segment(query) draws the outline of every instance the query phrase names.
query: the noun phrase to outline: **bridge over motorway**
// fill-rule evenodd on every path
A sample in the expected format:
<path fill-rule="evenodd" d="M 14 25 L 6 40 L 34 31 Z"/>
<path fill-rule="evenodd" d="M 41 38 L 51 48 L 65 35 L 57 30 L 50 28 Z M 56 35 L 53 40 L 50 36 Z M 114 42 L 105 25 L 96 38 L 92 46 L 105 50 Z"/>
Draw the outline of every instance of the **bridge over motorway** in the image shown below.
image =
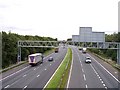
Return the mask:
<path fill-rule="evenodd" d="M 93 48 L 102 49 L 117 49 L 117 63 L 120 64 L 120 43 L 118 42 L 80 42 L 66 41 L 30 41 L 27 40 L 23 41 L 18 41 L 18 57 L 21 62 L 21 48 L 24 47 L 39 47 L 43 48 L 41 47 L 52 48 L 57 47 L 61 44 L 66 45 L 73 45 L 79 47 Z"/>

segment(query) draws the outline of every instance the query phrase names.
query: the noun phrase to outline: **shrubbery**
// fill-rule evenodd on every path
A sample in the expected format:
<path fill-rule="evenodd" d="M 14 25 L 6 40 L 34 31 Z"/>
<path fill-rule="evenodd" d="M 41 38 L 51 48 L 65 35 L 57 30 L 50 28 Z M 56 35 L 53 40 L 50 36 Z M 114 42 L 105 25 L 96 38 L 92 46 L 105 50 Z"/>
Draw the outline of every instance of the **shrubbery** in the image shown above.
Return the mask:
<path fill-rule="evenodd" d="M 22 36 L 24 35 L 19 35 L 14 33 L 10 33 L 9 31 L 8 35 L 6 32 L 2 32 L 2 68 L 4 68 L 10 66 L 11 64 L 15 64 L 17 61 L 17 55 L 18 51 L 17 42 L 19 40 L 34 40 L 47 41 L 51 41 L 55 40 L 54 41 L 58 39 L 55 39 L 48 37 L 32 36 L 28 35 Z M 22 51 L 21 55 L 22 55 L 21 59 L 24 60 L 26 59 L 24 58 L 26 58 L 28 54 L 39 52 L 44 53 L 45 51 L 51 49 L 49 48 L 22 48 L 21 51 Z"/>

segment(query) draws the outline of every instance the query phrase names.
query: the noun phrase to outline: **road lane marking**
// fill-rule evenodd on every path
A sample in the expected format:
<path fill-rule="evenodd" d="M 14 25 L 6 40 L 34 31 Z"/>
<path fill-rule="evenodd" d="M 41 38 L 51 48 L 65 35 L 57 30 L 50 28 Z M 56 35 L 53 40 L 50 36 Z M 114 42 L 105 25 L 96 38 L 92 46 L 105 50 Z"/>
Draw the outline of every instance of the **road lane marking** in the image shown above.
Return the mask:
<path fill-rule="evenodd" d="M 26 66 L 25 68 L 21 69 L 14 73 L 9 75 L 2 79 L 0 79 L 0 81 L 4 80 L 20 72 L 21 71 L 22 71 L 27 68 L 31 66 Z M 55 53 L 51 53 L 51 54 L 43 58 L 45 59 L 52 55 L 53 54 Z M 41 65 L 42 65 L 42 64 L 41 63 Z"/>
<path fill-rule="evenodd" d="M 92 58 L 93 58 L 93 60 L 97 62 L 106 72 L 110 75 L 119 83 L 120 83 L 120 81 L 114 76 L 109 72 L 111 71 L 109 71 L 101 64 L 97 61 L 95 60 L 96 59 L 91 56 L 92 55 L 87 54 Z"/>
<path fill-rule="evenodd" d="M 37 75 L 38 78 L 40 75 Z"/>
<path fill-rule="evenodd" d="M 3 88 L 7 88 L 11 86 L 9 85 L 6 86 L 6 87 Z"/>
<path fill-rule="evenodd" d="M 84 72 L 83 68 L 82 67 L 82 72 Z"/>
<path fill-rule="evenodd" d="M 100 80 L 104 87 L 106 86 L 101 78 L 95 69 L 92 65 L 90 65 L 96 74 Z"/>
<path fill-rule="evenodd" d="M 27 76 L 25 75 L 27 74 L 23 75 L 23 77 Z"/>
<path fill-rule="evenodd" d="M 37 68 L 33 69 L 36 70 L 36 69 Z"/>
<path fill-rule="evenodd" d="M 107 85 L 103 84 L 104 87 Z"/>
<path fill-rule="evenodd" d="M 59 66 L 58 66 L 56 70 L 48 81 L 45 85 L 43 89 L 44 90 L 44 88 L 46 88 L 48 84 L 51 80 L 60 67 L 63 63 L 64 61 L 64 59 L 63 59 Z"/>
<path fill-rule="evenodd" d="M 25 85 L 23 89 L 27 88 L 27 85 L 26 87 Z"/>
<path fill-rule="evenodd" d="M 48 69 L 43 69 L 46 70 Z"/>
<path fill-rule="evenodd" d="M 87 84 L 86 83 L 86 88 L 88 88 Z"/>
<path fill-rule="evenodd" d="M 31 66 L 28 66 L 14 73 L 9 75 L 2 79 L 0 79 L 0 81 L 4 80 L 20 72 L 21 71 L 25 70 L 27 68 Z"/>
<path fill-rule="evenodd" d="M 83 67 L 82 63 L 81 62 L 81 67 Z"/>
<path fill-rule="evenodd" d="M 101 81 L 102 84 L 105 82 Z"/>
<path fill-rule="evenodd" d="M 118 72 L 115 72 L 116 75 Z"/>
<path fill-rule="evenodd" d="M 84 73 L 83 75 L 85 82 L 86 80 L 85 74 Z"/>
<path fill-rule="evenodd" d="M 69 86 L 71 75 L 72 70 L 73 66 L 73 49 L 72 51 L 72 61 L 70 69 L 69 76 L 67 84 L 67 88 L 69 88 Z"/>
<path fill-rule="evenodd" d="M 104 88 L 107 89 L 107 87 Z"/>

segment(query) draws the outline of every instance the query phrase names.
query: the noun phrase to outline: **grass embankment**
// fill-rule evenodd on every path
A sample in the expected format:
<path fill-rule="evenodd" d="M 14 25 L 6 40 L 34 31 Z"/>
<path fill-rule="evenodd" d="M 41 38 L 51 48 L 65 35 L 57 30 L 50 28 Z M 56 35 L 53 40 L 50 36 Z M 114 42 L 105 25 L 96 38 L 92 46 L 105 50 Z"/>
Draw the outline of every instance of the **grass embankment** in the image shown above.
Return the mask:
<path fill-rule="evenodd" d="M 16 64 L 11 65 L 8 67 L 4 69 L 0 69 L 0 73 L 2 73 L 14 68 L 24 64 L 28 62 L 28 60 L 26 61 L 22 61 Z M 50 49 L 52 50 L 45 51 L 44 55 L 46 56 L 54 52 L 54 49 Z"/>
<path fill-rule="evenodd" d="M 57 88 L 61 88 L 61 89 L 66 87 L 67 82 L 70 68 L 72 59 L 72 50 L 69 48 L 65 57 L 64 60 L 63 60 L 61 65 L 58 69 L 53 77 L 48 84 L 46 88 L 45 86 L 46 89 L 51 88 L 51 89 L 55 88 L 53 89 Z"/>
<path fill-rule="evenodd" d="M 120 65 L 119 65 L 114 61 L 110 59 L 107 59 L 109 58 L 103 55 L 97 54 L 91 51 L 92 50 L 87 50 L 96 56 L 109 64 L 120 71 Z"/>

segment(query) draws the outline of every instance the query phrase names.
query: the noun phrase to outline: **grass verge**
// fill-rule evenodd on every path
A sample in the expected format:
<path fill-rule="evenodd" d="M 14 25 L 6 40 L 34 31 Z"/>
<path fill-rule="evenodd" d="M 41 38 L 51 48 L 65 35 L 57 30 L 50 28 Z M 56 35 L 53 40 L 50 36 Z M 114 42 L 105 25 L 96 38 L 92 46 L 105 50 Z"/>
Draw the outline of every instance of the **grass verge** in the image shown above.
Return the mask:
<path fill-rule="evenodd" d="M 61 65 L 58 69 L 53 77 L 50 81 L 45 89 L 52 88 L 52 89 L 55 88 L 61 88 L 62 89 L 63 87 L 64 89 L 67 83 L 69 72 L 71 64 L 72 58 L 72 51 L 69 47 L 66 55 Z"/>

